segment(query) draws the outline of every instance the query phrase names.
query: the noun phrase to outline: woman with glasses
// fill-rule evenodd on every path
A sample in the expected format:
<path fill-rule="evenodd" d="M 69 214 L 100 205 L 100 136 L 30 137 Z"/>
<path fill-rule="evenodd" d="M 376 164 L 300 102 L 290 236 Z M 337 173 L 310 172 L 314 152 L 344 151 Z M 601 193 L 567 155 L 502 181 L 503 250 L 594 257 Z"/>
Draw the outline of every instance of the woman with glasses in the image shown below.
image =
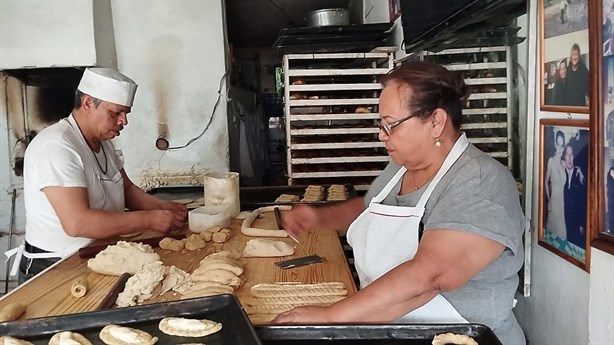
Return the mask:
<path fill-rule="evenodd" d="M 504 344 L 525 344 L 525 338 L 512 310 L 518 277 L 524 258 L 522 238 L 524 222 L 515 181 L 507 168 L 487 154 L 472 146 L 461 129 L 462 106 L 468 95 L 467 88 L 462 76 L 433 63 L 415 62 L 397 67 L 382 79 L 383 88 L 380 98 L 380 126 L 379 139 L 384 143 L 392 160 L 386 169 L 375 179 L 365 197 L 322 208 L 302 205 L 282 214 L 282 226 L 296 235 L 308 228 L 332 229 L 346 234 L 354 253 L 355 263 L 360 280 L 360 291 L 328 307 L 306 306 L 281 314 L 273 322 L 282 324 L 349 323 L 481 323 L 490 326 Z"/>

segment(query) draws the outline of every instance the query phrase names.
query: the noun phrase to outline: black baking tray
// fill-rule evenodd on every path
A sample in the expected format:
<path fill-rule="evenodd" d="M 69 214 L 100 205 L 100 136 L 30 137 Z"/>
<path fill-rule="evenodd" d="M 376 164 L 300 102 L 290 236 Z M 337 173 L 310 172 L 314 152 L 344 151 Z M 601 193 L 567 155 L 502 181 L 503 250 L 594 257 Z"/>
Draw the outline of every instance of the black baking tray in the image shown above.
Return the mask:
<path fill-rule="evenodd" d="M 98 335 L 101 329 L 108 324 L 116 324 L 140 329 L 160 338 L 157 344 L 179 344 L 199 342 L 203 342 L 209 345 L 220 344 L 261 344 L 245 312 L 234 295 L 221 295 L 215 296 L 152 304 L 140 306 L 114 309 L 102 311 L 32 319 L 10 322 L 0 323 L 0 335 L 8 335 L 29 341 L 35 344 L 47 344 L 52 335 L 61 331 L 73 331 L 81 334 L 94 344 L 103 344 Z M 170 316 L 177 316 L 191 318 L 208 319 L 223 323 L 222 329 L 218 332 L 205 337 L 180 337 L 167 335 L 158 330 L 158 324 L 161 319 Z"/>
<path fill-rule="evenodd" d="M 320 344 L 343 345 L 383 344 L 388 345 L 430 345 L 435 335 L 449 332 L 471 336 L 481 345 L 501 345 L 500 341 L 489 327 L 481 324 L 395 324 L 393 325 L 333 325 L 311 326 L 268 326 L 256 327 L 256 332 L 264 345 L 312 345 Z"/>
<path fill-rule="evenodd" d="M 308 185 L 285 185 L 281 186 L 242 187 L 240 187 L 240 198 L 241 210 L 252 210 L 261 207 L 273 205 L 294 204 L 302 202 L 278 203 L 274 201 L 282 194 L 293 194 L 302 197 Z M 197 199 L 203 197 L 204 191 L 202 186 L 174 186 L 170 187 L 160 187 L 149 190 L 148 193 L 167 200 L 186 199 Z M 345 188 L 349 199 L 353 198 L 357 196 L 356 190 L 352 184 L 345 184 Z M 323 205 L 336 202 L 338 201 L 325 201 L 311 202 L 307 204 Z M 322 195 L 326 196 L 329 185 L 322 185 L 325 189 Z"/>

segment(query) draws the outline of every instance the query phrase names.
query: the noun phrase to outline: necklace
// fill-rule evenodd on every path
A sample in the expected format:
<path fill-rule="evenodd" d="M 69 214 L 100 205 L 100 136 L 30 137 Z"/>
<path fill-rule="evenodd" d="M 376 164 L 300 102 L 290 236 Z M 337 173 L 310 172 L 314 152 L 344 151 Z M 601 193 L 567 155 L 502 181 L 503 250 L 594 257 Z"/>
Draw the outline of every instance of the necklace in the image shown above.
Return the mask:
<path fill-rule="evenodd" d="M 438 170 L 433 171 L 435 172 L 430 173 L 430 174 L 421 184 L 417 185 L 416 186 L 415 179 L 415 173 L 412 173 L 411 176 L 410 183 L 411 181 L 411 185 L 410 187 L 414 190 L 412 191 L 416 191 L 426 184 L 427 182 L 431 180 L 431 179 L 435 174 Z"/>
<path fill-rule="evenodd" d="M 76 120 L 75 121 L 75 122 L 82 136 L 85 141 L 88 148 L 90 149 L 101 172 L 106 175 L 106 174 L 108 170 L 108 158 L 104 149 L 104 145 L 100 144 L 101 149 L 105 160 L 104 166 L 105 166 L 103 170 L 102 166 L 99 161 L 96 153 L 90 146 L 86 139 L 80 126 Z"/>

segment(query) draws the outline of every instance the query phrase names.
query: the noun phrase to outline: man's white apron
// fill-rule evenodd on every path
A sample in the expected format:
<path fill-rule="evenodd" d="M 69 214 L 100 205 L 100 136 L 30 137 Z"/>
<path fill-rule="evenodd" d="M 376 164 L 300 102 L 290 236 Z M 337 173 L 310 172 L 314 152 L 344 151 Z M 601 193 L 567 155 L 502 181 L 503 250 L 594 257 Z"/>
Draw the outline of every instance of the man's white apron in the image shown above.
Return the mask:
<path fill-rule="evenodd" d="M 372 199 L 369 205 L 349 227 L 347 235 L 348 242 L 353 248 L 355 263 L 362 289 L 392 269 L 404 262 L 411 260 L 416 254 L 419 242 L 419 226 L 425 210 L 425 206 L 432 192 L 441 179 L 453 164 L 467 148 L 469 143 L 464 133 L 455 144 L 437 173 L 415 207 L 403 207 L 380 204 L 390 193 L 396 184 L 403 176 L 406 171 L 406 167 L 401 167 L 397 173 L 388 183 L 379 194 Z M 430 301 L 421 307 L 403 316 L 398 322 L 405 323 L 463 323 L 467 322 L 445 298 L 439 294 Z"/>

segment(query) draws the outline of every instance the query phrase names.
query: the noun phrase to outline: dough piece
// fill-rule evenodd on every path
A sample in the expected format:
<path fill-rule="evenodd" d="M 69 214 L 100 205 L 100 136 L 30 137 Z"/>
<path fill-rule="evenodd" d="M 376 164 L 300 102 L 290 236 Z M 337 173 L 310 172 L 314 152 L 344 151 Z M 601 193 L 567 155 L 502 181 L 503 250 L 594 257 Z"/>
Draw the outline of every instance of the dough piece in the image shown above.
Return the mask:
<path fill-rule="evenodd" d="M 205 205 L 205 197 L 201 197 L 201 198 L 194 200 L 194 203 L 201 205 Z"/>
<path fill-rule="evenodd" d="M 282 205 L 280 206 L 270 206 L 259 208 L 255 210 L 242 222 L 241 229 L 241 233 L 247 236 L 262 237 L 287 237 L 288 233 L 284 230 L 274 230 L 268 229 L 252 228 L 251 225 L 260 214 L 266 212 L 272 212 L 275 208 L 279 208 L 281 210 L 290 210 L 293 208 L 288 205 Z"/>
<path fill-rule="evenodd" d="M 160 283 L 164 279 L 165 268 L 160 260 L 145 265 L 131 277 L 127 281 L 124 290 L 120 293 L 118 295 L 116 302 L 117 306 L 122 307 L 133 306 L 146 300 L 153 296 L 153 291 Z"/>
<path fill-rule="evenodd" d="M 186 249 L 191 250 L 197 250 L 206 247 L 206 243 L 204 239 L 198 234 L 191 234 L 187 239 L 185 246 Z"/>
<path fill-rule="evenodd" d="M 123 241 L 119 241 L 117 244 L 108 246 L 107 248 L 100 252 L 92 259 L 88 260 L 87 266 L 93 271 L 97 273 L 116 276 L 126 273 L 135 274 L 141 267 L 147 263 L 159 261 L 161 256 L 154 252 L 151 246 L 140 243 L 136 243 Z"/>
<path fill-rule="evenodd" d="M 222 227 L 218 226 L 213 226 L 215 227 L 212 227 L 208 229 L 205 230 L 208 231 L 212 233 L 214 233 L 218 232 L 222 230 Z"/>
<path fill-rule="evenodd" d="M 229 232 L 223 232 L 219 231 L 221 232 L 217 232 L 212 235 L 212 241 L 216 243 L 225 243 L 231 236 Z"/>
<path fill-rule="evenodd" d="M 160 294 L 161 295 L 171 290 L 184 294 L 192 285 L 192 281 L 188 273 L 174 266 L 172 266 L 166 270 L 166 276 L 162 282 L 162 286 Z"/>
<path fill-rule="evenodd" d="M 208 287 L 188 292 L 181 297 L 182 300 L 185 299 L 204 297 L 220 295 L 227 294 L 234 294 L 234 289 L 228 286 L 227 288 L 215 287 Z"/>
<path fill-rule="evenodd" d="M 23 340 L 9 336 L 0 336 L 0 345 L 33 345 L 33 343 Z"/>
<path fill-rule="evenodd" d="M 243 252 L 243 257 L 275 257 L 288 256 L 294 254 L 294 248 L 288 244 L 284 242 L 280 241 L 274 241 L 263 239 L 250 239 L 247 243 L 245 248 Z"/>
<path fill-rule="evenodd" d="M 75 344 L 84 345 L 93 345 L 90 341 L 82 335 L 78 333 L 67 331 L 57 333 L 53 335 L 49 342 L 49 345 L 72 344 L 77 345 Z"/>
<path fill-rule="evenodd" d="M 202 232 L 201 231 L 200 235 L 203 239 L 205 242 L 209 242 L 213 239 L 212 238 L 213 233 L 209 231 L 206 230 Z"/>
<path fill-rule="evenodd" d="M 226 258 L 231 258 L 237 260 L 238 260 L 242 258 L 242 253 L 237 251 L 231 250 L 224 250 L 219 252 L 213 253 L 207 256 L 207 258 L 221 257 Z"/>
<path fill-rule="evenodd" d="M 176 336 L 185 337 L 203 337 L 217 332 L 222 329 L 222 324 L 217 322 L 205 319 L 200 320 L 175 317 L 168 317 L 161 320 L 159 324 L 159 328 L 163 333 Z"/>
<path fill-rule="evenodd" d="M 173 202 L 185 205 L 189 204 L 195 201 L 192 199 L 176 199 L 171 201 Z"/>
<path fill-rule="evenodd" d="M 235 219 L 242 220 L 244 219 L 251 214 L 251 211 L 241 211 L 237 217 L 235 217 Z"/>
<path fill-rule="evenodd" d="M 203 205 L 200 204 L 198 203 L 190 203 L 186 205 L 185 204 L 186 208 L 191 209 L 197 208 Z"/>
<path fill-rule="evenodd" d="M 297 297 L 320 296 L 345 296 L 349 293 L 342 282 L 332 282 L 330 283 L 302 284 L 269 284 L 265 283 L 257 284 L 251 287 L 250 292 L 252 296 L 264 298 L 281 297 Z"/>
<path fill-rule="evenodd" d="M 206 271 L 194 273 L 190 276 L 194 282 L 207 281 L 212 281 L 221 283 L 226 285 L 230 285 L 236 287 L 240 286 L 242 281 L 239 277 L 232 272 L 224 269 L 214 269 Z"/>
<path fill-rule="evenodd" d="M 158 338 L 152 336 L 146 332 L 138 329 L 110 324 L 104 327 L 99 334 L 100 339 L 107 345 L 154 345 L 158 340 Z"/>
<path fill-rule="evenodd" d="M 355 109 L 355 113 L 369 113 L 370 111 L 368 107 L 364 106 L 359 106 Z"/>
<path fill-rule="evenodd" d="M 166 250 L 176 251 L 180 251 L 184 249 L 185 247 L 185 243 L 180 240 L 174 239 L 175 238 L 166 237 L 159 242 L 159 247 Z"/>
<path fill-rule="evenodd" d="M 479 345 L 473 338 L 466 335 L 457 334 L 453 333 L 446 333 L 444 334 L 440 334 L 435 336 L 432 342 L 432 345 L 443 345 L 447 344 L 466 345 Z"/>
<path fill-rule="evenodd" d="M 201 281 L 203 282 L 198 282 L 192 285 L 185 293 L 188 293 L 194 291 L 212 287 L 217 288 L 225 289 L 225 290 L 230 292 L 231 294 L 234 290 L 234 287 L 224 284 L 218 282 L 208 281 Z"/>
<path fill-rule="evenodd" d="M 230 263 L 222 261 L 206 261 L 202 264 L 192 273 L 198 275 L 212 270 L 221 269 L 227 270 L 233 272 L 236 276 L 240 276 L 244 270 L 242 267 L 234 265 Z"/>
<path fill-rule="evenodd" d="M 295 202 L 299 201 L 299 196 L 290 194 L 282 194 L 274 201 L 277 202 Z"/>

